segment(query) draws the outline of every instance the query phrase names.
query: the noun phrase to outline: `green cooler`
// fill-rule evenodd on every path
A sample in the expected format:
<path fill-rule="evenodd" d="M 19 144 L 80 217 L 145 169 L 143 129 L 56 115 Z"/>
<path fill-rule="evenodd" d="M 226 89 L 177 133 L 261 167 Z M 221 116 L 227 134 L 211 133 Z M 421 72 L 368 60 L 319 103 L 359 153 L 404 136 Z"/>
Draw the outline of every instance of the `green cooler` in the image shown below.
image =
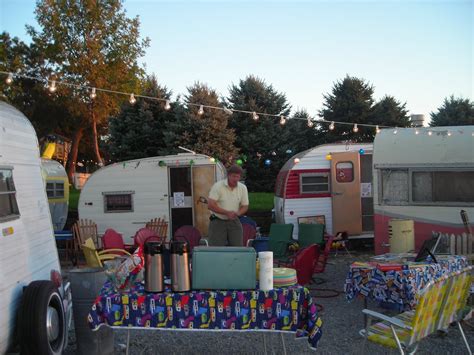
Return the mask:
<path fill-rule="evenodd" d="M 192 264 L 192 289 L 197 290 L 244 290 L 256 288 L 256 251 L 251 247 L 206 247 L 196 247 L 193 249 Z"/>

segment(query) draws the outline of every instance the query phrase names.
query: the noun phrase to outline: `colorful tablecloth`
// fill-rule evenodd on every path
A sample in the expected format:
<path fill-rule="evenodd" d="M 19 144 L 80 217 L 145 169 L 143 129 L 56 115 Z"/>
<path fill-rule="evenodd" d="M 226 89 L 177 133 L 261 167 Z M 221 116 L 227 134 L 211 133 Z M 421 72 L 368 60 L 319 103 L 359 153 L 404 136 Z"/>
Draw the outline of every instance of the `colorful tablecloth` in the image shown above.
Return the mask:
<path fill-rule="evenodd" d="M 255 330 L 286 331 L 295 332 L 298 337 L 307 336 L 311 347 L 316 348 L 322 333 L 321 328 L 322 322 L 317 313 L 316 308 L 308 289 L 300 286 L 294 286 L 286 288 L 280 288 L 269 291 L 196 291 L 181 293 L 166 292 L 162 293 L 145 293 L 143 283 L 136 283 L 129 292 L 120 294 L 112 288 L 110 282 L 106 282 L 99 295 L 95 301 L 88 316 L 89 325 L 93 330 L 104 324 L 116 327 L 135 327 L 218 330 Z"/>
<path fill-rule="evenodd" d="M 383 271 L 378 268 L 375 263 L 356 263 L 352 264 L 345 281 L 345 291 L 347 300 L 353 300 L 357 295 L 367 297 L 387 305 L 391 305 L 401 311 L 412 309 L 416 306 L 417 301 L 416 296 L 419 291 L 430 281 L 449 272 L 461 270 L 468 265 L 466 258 L 461 256 L 453 256 L 438 260 L 438 263 L 424 264 L 410 263 L 404 264 L 402 270 Z"/>

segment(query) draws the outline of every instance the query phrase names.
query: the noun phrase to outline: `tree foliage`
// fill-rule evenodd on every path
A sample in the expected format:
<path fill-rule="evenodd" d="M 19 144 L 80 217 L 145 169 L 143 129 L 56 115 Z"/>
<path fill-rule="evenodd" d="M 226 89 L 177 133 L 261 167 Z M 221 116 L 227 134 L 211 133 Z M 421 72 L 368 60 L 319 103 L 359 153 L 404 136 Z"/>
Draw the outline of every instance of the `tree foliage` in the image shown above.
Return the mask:
<path fill-rule="evenodd" d="M 331 94 L 324 95 L 323 109 L 319 113 L 322 118 L 327 121 L 346 122 L 352 124 L 335 124 L 335 128 L 331 131 L 328 124 L 321 125 L 321 131 L 326 134 L 326 142 L 333 142 L 339 140 L 348 140 L 356 142 L 372 142 L 376 131 L 373 127 L 358 126 L 358 132 L 353 132 L 354 124 L 364 124 L 394 126 L 404 127 L 409 125 L 409 120 L 405 106 L 391 96 L 384 96 L 379 102 L 375 103 L 373 98 L 374 90 L 373 86 L 362 79 L 354 77 L 346 76 L 344 79 L 335 83 L 333 88 Z"/>
<path fill-rule="evenodd" d="M 470 125 L 474 125 L 474 102 L 466 98 L 456 98 L 453 96 L 448 97 L 450 98 L 445 98 L 442 106 L 438 108 L 438 112 L 430 112 L 431 119 L 430 126 L 449 126 Z"/>
<path fill-rule="evenodd" d="M 96 159 L 100 162 L 101 158 L 97 143 L 98 126 L 106 126 L 108 117 L 117 111 L 124 97 L 120 95 L 104 95 L 99 93 L 92 102 L 89 98 L 89 93 L 79 87 L 84 85 L 131 93 L 135 89 L 142 72 L 137 60 L 144 55 L 144 50 L 148 45 L 148 39 L 140 40 L 138 16 L 132 19 L 127 18 L 121 1 L 110 0 L 80 1 L 65 0 L 61 1 L 44 0 L 38 2 L 36 8 L 36 18 L 42 30 L 38 31 L 31 26 L 26 26 L 33 40 L 32 46 L 44 56 L 44 70 L 51 72 L 51 78 L 76 84 L 76 87 L 58 87 L 59 94 L 66 96 L 69 101 L 67 107 L 72 116 L 80 119 L 74 123 L 76 130 L 73 142 L 72 160 L 74 160 L 85 126 L 90 125 L 92 129 Z M 70 164 L 69 174 L 73 170 L 74 164 Z"/>
<path fill-rule="evenodd" d="M 288 158 L 287 150 L 292 147 L 292 139 L 288 127 L 278 124 L 280 118 L 261 115 L 257 121 L 253 119 L 251 114 L 243 113 L 234 113 L 231 118 L 231 127 L 235 129 L 237 137 L 236 145 L 247 158 L 245 165 L 246 175 L 246 183 L 250 191 L 273 191 L 275 179 L 281 167 Z M 232 109 L 250 111 L 288 116 L 291 108 L 284 94 L 276 91 L 273 87 L 257 77 L 249 76 L 245 79 L 240 81 L 239 85 L 231 85 L 228 101 Z M 264 164 L 267 159 L 271 161 L 270 165 Z"/>

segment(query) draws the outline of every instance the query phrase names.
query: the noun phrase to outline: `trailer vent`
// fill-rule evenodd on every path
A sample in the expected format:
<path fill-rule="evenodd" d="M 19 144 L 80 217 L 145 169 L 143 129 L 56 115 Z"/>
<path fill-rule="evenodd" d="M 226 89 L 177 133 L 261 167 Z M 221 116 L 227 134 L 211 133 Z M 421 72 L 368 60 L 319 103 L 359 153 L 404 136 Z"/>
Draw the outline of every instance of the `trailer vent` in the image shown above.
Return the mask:
<path fill-rule="evenodd" d="M 410 252 L 414 251 L 414 221 L 405 219 L 391 219 L 388 224 L 388 229 L 390 248 L 390 253 L 403 253 Z"/>

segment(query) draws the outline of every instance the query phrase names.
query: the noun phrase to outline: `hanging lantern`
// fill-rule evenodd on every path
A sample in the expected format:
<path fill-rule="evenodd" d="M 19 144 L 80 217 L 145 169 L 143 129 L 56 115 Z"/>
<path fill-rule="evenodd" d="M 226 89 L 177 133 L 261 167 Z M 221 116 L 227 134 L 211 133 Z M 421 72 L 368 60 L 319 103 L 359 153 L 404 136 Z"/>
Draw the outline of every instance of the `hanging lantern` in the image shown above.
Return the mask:
<path fill-rule="evenodd" d="M 211 157 L 209 158 L 210 162 L 215 163 L 216 161 L 217 160 L 213 157 Z"/>
<path fill-rule="evenodd" d="M 193 166 L 195 164 L 194 160 L 191 159 L 189 164 L 191 165 L 189 166 Z"/>
<path fill-rule="evenodd" d="M 292 150 L 291 149 L 287 149 L 289 150 L 286 150 L 286 154 L 292 154 Z"/>
<path fill-rule="evenodd" d="M 165 167 L 166 165 L 165 161 L 161 160 L 158 162 L 158 165 L 161 167 Z"/>
<path fill-rule="evenodd" d="M 241 166 L 243 163 L 242 159 L 237 159 L 236 162 L 237 165 Z"/>
<path fill-rule="evenodd" d="M 365 153 L 365 151 L 362 147 L 360 150 L 359 148 L 359 153 L 360 155 L 364 155 Z"/>
<path fill-rule="evenodd" d="M 297 164 L 301 161 L 300 160 L 299 158 L 295 158 L 294 161 L 295 164 Z"/>
<path fill-rule="evenodd" d="M 329 154 L 327 154 L 325 158 L 327 159 L 325 160 L 332 160 L 332 156 L 329 152 Z"/>
<path fill-rule="evenodd" d="M 270 166 L 271 164 L 271 160 L 270 159 L 266 159 L 264 163 L 266 166 Z"/>

